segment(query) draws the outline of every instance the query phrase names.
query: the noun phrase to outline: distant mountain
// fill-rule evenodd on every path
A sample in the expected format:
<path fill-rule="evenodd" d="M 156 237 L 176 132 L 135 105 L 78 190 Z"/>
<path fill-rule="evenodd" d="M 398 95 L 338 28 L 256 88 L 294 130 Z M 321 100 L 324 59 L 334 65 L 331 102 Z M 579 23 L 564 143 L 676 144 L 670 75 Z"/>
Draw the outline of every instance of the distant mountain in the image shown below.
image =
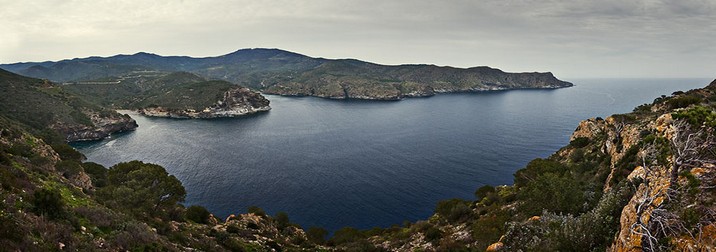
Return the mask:
<path fill-rule="evenodd" d="M 198 74 L 207 78 L 223 80 L 263 91 L 269 94 L 311 96 L 339 99 L 369 99 L 394 100 L 409 97 L 430 96 L 436 93 L 449 92 L 461 92 L 531 88 L 557 88 L 573 86 L 571 83 L 559 80 L 550 73 L 506 73 L 498 69 L 486 67 L 463 68 L 445 67 L 430 65 L 409 65 L 387 66 L 351 59 L 331 59 L 315 58 L 278 49 L 243 49 L 232 53 L 215 57 L 195 58 L 183 56 L 163 56 L 147 53 L 139 53 L 132 55 L 118 55 L 110 57 L 93 57 L 50 62 L 3 64 L 0 68 L 23 75 L 60 82 L 83 81 L 118 76 L 138 71 L 184 71 Z"/>
<path fill-rule="evenodd" d="M 108 136 L 113 133 L 128 130 L 132 130 L 137 127 L 136 122 L 127 115 L 121 115 L 116 112 L 98 106 L 83 99 L 48 81 L 26 77 L 0 70 L 0 117 L 9 119 L 22 124 L 33 133 L 41 136 L 51 142 L 57 142 L 100 139 Z"/>

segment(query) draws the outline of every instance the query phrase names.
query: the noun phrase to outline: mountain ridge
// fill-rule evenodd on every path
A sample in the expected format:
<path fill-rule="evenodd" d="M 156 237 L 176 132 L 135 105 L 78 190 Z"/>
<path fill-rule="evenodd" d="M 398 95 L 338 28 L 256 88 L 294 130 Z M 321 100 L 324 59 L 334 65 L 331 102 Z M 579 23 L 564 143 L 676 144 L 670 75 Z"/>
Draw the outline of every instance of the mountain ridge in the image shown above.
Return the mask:
<path fill-rule="evenodd" d="M 27 76 L 60 82 L 83 81 L 116 76 L 133 71 L 185 71 L 201 75 L 209 79 L 223 80 L 262 91 L 269 94 L 311 96 L 338 99 L 358 99 L 397 100 L 407 97 L 430 96 L 436 93 L 517 89 L 526 88 L 559 88 L 572 86 L 572 83 L 559 80 L 550 72 L 536 72 L 510 73 L 494 68 L 483 66 L 463 68 L 425 64 L 384 65 L 355 59 L 334 59 L 318 58 L 279 49 L 252 48 L 239 50 L 223 55 L 207 57 L 165 56 L 144 52 L 140 52 L 130 55 L 123 54 L 106 57 L 96 56 L 51 62 L 29 62 L 0 65 L 0 68 Z"/>

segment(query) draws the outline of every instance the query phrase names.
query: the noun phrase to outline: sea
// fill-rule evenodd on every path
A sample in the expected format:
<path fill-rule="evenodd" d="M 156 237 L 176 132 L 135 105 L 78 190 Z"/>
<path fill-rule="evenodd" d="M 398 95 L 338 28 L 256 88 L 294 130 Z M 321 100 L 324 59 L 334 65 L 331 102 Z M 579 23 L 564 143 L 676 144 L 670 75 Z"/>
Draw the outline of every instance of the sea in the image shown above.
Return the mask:
<path fill-rule="evenodd" d="M 312 97 L 288 97 L 265 95 L 271 102 L 272 111 L 239 118 L 204 120 L 152 118 L 130 113 L 140 126 L 136 131 L 115 135 L 106 140 L 73 144 L 91 161 L 110 167 L 116 163 L 137 160 L 160 165 L 182 182 L 187 192 L 184 205 L 202 205 L 220 218 L 246 212 L 249 206 L 258 206 L 271 215 L 281 212 L 288 213 L 290 220 L 306 228 L 314 226 L 325 228 L 331 232 L 346 226 L 362 229 L 385 227 L 428 218 L 439 201 L 454 198 L 473 200 L 475 190 L 484 185 L 512 185 L 514 172 L 524 167 L 530 160 L 547 157 L 569 142 L 569 138 L 581 120 L 630 112 L 635 107 L 676 91 L 704 87 L 710 79 L 573 79 L 574 87 L 552 90 L 521 90 L 442 94 L 426 98 L 413 98 L 395 101 L 332 100 Z"/>

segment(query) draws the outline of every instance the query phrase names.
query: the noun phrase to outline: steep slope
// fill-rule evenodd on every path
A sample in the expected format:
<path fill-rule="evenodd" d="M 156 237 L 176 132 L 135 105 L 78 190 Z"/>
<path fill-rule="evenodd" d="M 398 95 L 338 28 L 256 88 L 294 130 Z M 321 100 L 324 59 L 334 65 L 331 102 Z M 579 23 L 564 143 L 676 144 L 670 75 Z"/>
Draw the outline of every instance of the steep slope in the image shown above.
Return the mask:
<path fill-rule="evenodd" d="M 2 94 L 0 98 L 0 115 L 29 126 L 33 133 L 41 135 L 46 139 L 56 141 L 63 141 L 56 138 L 56 132 L 61 134 L 64 141 L 73 141 L 102 139 L 116 132 L 131 130 L 137 127 L 136 122 L 127 115 L 121 115 L 113 111 L 101 108 L 65 91 L 62 87 L 46 81 L 26 77 L 0 70 L 0 89 Z"/>
<path fill-rule="evenodd" d="M 270 110 L 269 101 L 259 93 L 253 92 L 246 88 L 223 81 L 208 81 L 197 75 L 185 72 L 136 71 L 118 77 L 89 81 L 77 82 L 64 85 L 63 88 L 90 101 L 112 108 L 137 110 L 144 115 L 161 117 L 184 118 L 202 118 L 235 117 Z"/>
<path fill-rule="evenodd" d="M 1 67 L 24 75 L 61 82 L 84 81 L 107 77 L 124 75 L 136 71 L 184 71 L 196 73 L 211 79 L 224 80 L 244 86 L 262 90 L 267 93 L 283 95 L 306 95 L 337 99 L 362 99 L 395 100 L 407 97 L 429 96 L 440 92 L 460 92 L 530 88 L 551 88 L 570 87 L 571 83 L 558 80 L 550 73 L 508 73 L 487 67 L 478 67 L 466 69 L 428 65 L 407 65 L 391 66 L 381 65 L 350 59 L 335 60 L 309 57 L 304 55 L 276 49 L 243 49 L 223 56 L 200 58 L 177 56 L 166 57 L 145 53 L 139 53 L 132 55 L 119 55 L 105 58 L 99 57 L 65 60 L 59 62 L 23 63 L 0 65 Z"/>

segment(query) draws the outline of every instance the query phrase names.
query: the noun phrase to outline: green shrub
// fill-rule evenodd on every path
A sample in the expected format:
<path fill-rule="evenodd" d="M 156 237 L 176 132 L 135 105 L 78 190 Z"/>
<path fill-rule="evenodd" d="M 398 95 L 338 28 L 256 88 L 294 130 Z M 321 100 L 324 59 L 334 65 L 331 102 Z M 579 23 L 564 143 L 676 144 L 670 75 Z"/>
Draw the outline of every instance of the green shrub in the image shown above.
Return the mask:
<path fill-rule="evenodd" d="M 327 237 L 328 232 L 326 229 L 318 227 L 310 227 L 306 232 L 306 233 L 308 240 L 316 244 L 325 244 L 326 240 L 326 235 Z"/>
<path fill-rule="evenodd" d="M 54 188 L 51 189 L 43 188 L 34 192 L 32 202 L 34 206 L 34 212 L 40 215 L 44 215 L 54 219 L 61 217 L 64 213 L 64 204 L 60 191 Z"/>
<path fill-rule="evenodd" d="M 68 160 L 81 161 L 86 159 L 86 157 L 81 153 L 72 147 L 67 144 L 55 144 L 51 145 L 52 149 L 59 155 L 62 160 Z"/>
<path fill-rule="evenodd" d="M 495 193 L 495 188 L 492 186 L 488 185 L 484 185 L 476 190 L 475 193 L 476 200 L 479 201 L 486 197 L 490 194 Z"/>
<path fill-rule="evenodd" d="M 186 213 L 185 214 L 187 219 L 196 223 L 204 224 L 208 224 L 209 222 L 209 218 L 211 217 L 211 213 L 205 208 L 203 206 L 193 205 L 186 209 Z"/>
<path fill-rule="evenodd" d="M 104 187 L 106 184 L 108 169 L 101 165 L 96 163 L 90 162 L 84 162 L 86 163 L 82 163 L 82 167 L 84 170 L 90 177 L 95 187 Z"/>
<path fill-rule="evenodd" d="M 696 104 L 700 103 L 702 100 L 701 98 L 696 96 L 690 95 L 680 95 L 682 96 L 677 96 L 670 99 L 665 103 L 672 109 L 683 108 L 690 106 L 688 105 Z"/>
<path fill-rule="evenodd" d="M 55 166 L 56 169 L 63 174 L 64 177 L 69 178 L 78 174 L 83 171 L 83 169 L 81 165 L 78 161 L 70 160 L 62 160 L 58 162 L 57 162 Z"/>
<path fill-rule="evenodd" d="M 254 214 L 258 216 L 266 217 L 266 214 L 264 210 L 257 206 L 249 206 L 248 209 L 248 213 L 250 213 Z"/>
<path fill-rule="evenodd" d="M 456 222 L 471 217 L 472 211 L 469 206 L 470 206 L 471 202 L 460 199 L 452 199 L 441 201 L 437 204 L 435 212 L 447 220 L 451 222 Z"/>
<path fill-rule="evenodd" d="M 275 215 L 274 219 L 279 229 L 284 229 L 290 225 L 290 221 L 287 213 L 285 212 L 279 212 Z"/>
<path fill-rule="evenodd" d="M 708 108 L 701 106 L 696 106 L 684 111 L 680 111 L 672 114 L 673 118 L 677 119 L 681 119 L 685 120 L 694 127 L 698 127 L 704 125 L 711 127 L 716 127 L 716 112 Z"/>
<path fill-rule="evenodd" d="M 544 211 L 563 213 L 578 213 L 582 211 L 585 200 L 583 190 L 576 180 L 568 176 L 562 176 L 552 173 L 546 173 L 537 176 L 535 180 L 530 182 L 518 191 L 518 199 L 522 199 L 523 203 L 520 208 L 525 215 L 537 215 Z"/>
<path fill-rule="evenodd" d="M 350 227 L 343 227 L 335 232 L 333 237 L 329 240 L 329 243 L 335 245 L 339 245 L 358 241 L 359 240 L 365 238 L 361 232 L 357 229 Z"/>
<path fill-rule="evenodd" d="M 578 137 L 570 141 L 569 145 L 572 147 L 577 148 L 581 148 L 585 147 L 590 144 L 590 139 L 586 137 Z"/>
<path fill-rule="evenodd" d="M 531 181 L 533 181 L 538 175 L 546 173 L 552 173 L 556 174 L 560 176 L 568 171 L 567 167 L 560 163 L 552 160 L 546 159 L 538 159 L 531 160 L 526 167 L 517 171 L 514 175 L 515 186 L 519 187 L 525 185 Z"/>

